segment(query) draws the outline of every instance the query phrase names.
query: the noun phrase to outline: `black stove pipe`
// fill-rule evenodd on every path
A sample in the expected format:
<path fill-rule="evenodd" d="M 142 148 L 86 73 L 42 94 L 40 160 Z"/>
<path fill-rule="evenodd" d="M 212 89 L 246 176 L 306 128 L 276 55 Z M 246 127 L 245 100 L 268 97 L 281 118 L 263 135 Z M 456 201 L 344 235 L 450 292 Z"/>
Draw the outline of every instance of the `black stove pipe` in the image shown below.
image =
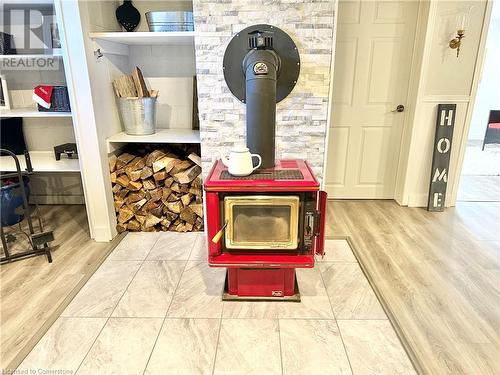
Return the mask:
<path fill-rule="evenodd" d="M 275 134 L 276 112 L 276 86 L 277 78 L 280 62 L 278 55 L 272 50 L 260 49 L 253 49 L 248 52 L 243 61 L 243 69 L 245 73 L 246 81 L 246 132 L 247 146 L 252 153 L 256 153 L 260 155 L 262 159 L 261 169 L 275 167 Z"/>

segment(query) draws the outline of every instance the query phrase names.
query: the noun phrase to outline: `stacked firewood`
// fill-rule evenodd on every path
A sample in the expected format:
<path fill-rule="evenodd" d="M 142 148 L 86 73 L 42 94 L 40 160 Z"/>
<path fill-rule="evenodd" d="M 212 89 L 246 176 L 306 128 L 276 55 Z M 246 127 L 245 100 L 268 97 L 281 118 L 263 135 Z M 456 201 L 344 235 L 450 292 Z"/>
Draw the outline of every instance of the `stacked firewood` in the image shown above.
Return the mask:
<path fill-rule="evenodd" d="M 200 157 L 195 153 L 189 153 L 187 158 L 180 157 L 176 154 L 165 149 L 156 149 L 138 156 L 127 152 L 111 156 L 109 161 L 115 210 L 117 214 L 117 232 L 130 231 L 171 231 L 182 232 L 203 230 L 203 213 L 201 167 Z"/>

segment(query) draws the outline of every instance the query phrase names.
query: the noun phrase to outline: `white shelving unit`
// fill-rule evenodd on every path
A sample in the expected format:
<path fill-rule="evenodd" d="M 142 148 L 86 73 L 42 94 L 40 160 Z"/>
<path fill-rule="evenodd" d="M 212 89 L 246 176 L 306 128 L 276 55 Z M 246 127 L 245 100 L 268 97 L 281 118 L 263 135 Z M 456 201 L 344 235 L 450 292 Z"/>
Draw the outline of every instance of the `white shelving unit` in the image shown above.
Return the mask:
<path fill-rule="evenodd" d="M 72 116 L 71 112 L 40 112 L 33 108 L 16 108 L 8 110 L 0 110 L 0 117 L 5 118 L 12 117 L 35 118 L 40 118 L 55 117 L 59 118 L 64 117 L 70 117 Z"/>
<path fill-rule="evenodd" d="M 107 140 L 108 153 L 112 152 L 128 143 L 200 143 L 200 135 L 199 130 L 181 129 L 157 129 L 156 133 L 151 135 L 138 136 L 128 135 L 124 132 L 119 133 L 108 138 Z"/>
<path fill-rule="evenodd" d="M 36 172 L 79 172 L 80 170 L 78 159 L 68 159 L 66 156 L 62 155 L 60 160 L 55 160 L 54 152 L 48 151 L 33 151 L 29 153 L 33 169 Z M 14 159 L 10 156 L 0 156 L 0 170 L 7 172 L 11 172 L 16 170 Z M 21 168 L 23 171 L 26 167 L 25 159 L 24 155 L 17 155 L 20 162 Z"/>
<path fill-rule="evenodd" d="M 90 33 L 90 38 L 97 40 L 101 40 L 129 45 L 194 45 L 194 41 L 195 31 L 186 31 L 184 32 L 94 32 Z"/>

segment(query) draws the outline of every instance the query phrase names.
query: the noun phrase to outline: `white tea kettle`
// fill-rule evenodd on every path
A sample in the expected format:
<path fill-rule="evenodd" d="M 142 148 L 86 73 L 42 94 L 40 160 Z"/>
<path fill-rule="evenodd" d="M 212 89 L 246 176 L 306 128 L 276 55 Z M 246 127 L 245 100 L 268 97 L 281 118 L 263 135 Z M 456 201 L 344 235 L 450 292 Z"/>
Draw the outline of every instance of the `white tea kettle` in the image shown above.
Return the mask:
<path fill-rule="evenodd" d="M 231 151 L 228 159 L 219 151 L 223 164 L 228 168 L 228 172 L 232 175 L 237 176 L 247 176 L 251 174 L 255 169 L 259 168 L 262 162 L 261 156 L 257 154 L 251 154 L 248 148 L 243 146 L 235 146 Z M 253 164 L 252 157 L 255 157 L 259 159 L 258 165 L 254 167 Z"/>

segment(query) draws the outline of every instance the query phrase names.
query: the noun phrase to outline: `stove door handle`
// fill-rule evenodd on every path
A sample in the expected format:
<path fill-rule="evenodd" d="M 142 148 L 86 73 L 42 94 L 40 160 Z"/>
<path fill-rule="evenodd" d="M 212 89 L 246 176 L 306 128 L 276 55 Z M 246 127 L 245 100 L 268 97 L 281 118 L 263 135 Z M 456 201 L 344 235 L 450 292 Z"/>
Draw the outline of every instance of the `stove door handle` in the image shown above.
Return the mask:
<path fill-rule="evenodd" d="M 327 193 L 324 191 L 319 191 L 318 193 L 317 204 L 316 208 L 319 214 L 319 221 L 318 232 L 316 238 L 316 244 L 315 251 L 317 255 L 324 256 L 325 230 L 327 201 Z"/>
<path fill-rule="evenodd" d="M 211 241 L 214 243 L 218 243 L 220 240 L 226 227 L 228 223 L 228 221 L 226 220 L 224 225 L 223 226 L 214 236 Z"/>

